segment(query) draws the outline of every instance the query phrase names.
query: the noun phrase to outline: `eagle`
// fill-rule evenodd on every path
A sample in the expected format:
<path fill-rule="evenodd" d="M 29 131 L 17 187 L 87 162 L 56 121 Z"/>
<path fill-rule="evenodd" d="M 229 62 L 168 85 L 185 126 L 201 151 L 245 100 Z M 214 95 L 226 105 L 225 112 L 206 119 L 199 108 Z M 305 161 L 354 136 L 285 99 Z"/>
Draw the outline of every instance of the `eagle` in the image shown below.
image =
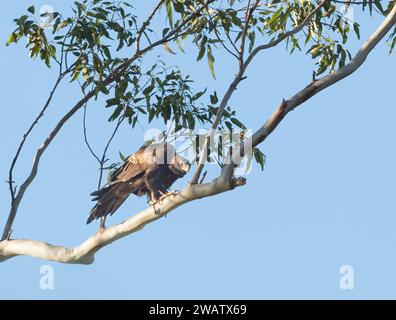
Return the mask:
<path fill-rule="evenodd" d="M 93 201 L 97 201 L 96 205 L 92 208 L 86 223 L 88 224 L 94 220 L 114 214 L 116 210 L 120 207 L 130 194 L 134 194 L 138 196 L 147 195 L 153 204 L 171 194 L 168 190 L 176 180 L 183 177 L 190 170 L 190 164 L 188 160 L 177 154 L 173 146 L 169 144 L 166 143 L 162 144 L 153 144 L 146 146 L 142 146 L 138 151 L 127 157 L 124 163 L 115 171 L 110 175 L 108 184 L 104 187 L 97 191 L 92 193 Z"/>

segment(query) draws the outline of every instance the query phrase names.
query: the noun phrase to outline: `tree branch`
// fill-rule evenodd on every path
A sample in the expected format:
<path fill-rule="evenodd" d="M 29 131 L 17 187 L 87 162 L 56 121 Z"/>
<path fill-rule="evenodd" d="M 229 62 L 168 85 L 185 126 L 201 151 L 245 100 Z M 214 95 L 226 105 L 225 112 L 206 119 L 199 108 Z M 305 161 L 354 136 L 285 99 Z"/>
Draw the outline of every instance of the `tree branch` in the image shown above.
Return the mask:
<path fill-rule="evenodd" d="M 245 45 L 247 33 L 249 28 L 249 23 L 254 11 L 257 7 L 259 3 L 260 0 L 256 0 L 253 6 L 251 7 L 250 8 L 251 2 L 251 0 L 247 0 L 247 9 L 246 9 L 244 25 L 242 32 L 241 38 L 241 42 L 239 52 L 239 62 L 241 70 L 243 68 L 244 60 Z"/>
<path fill-rule="evenodd" d="M 246 140 L 238 151 L 233 154 L 233 163 L 237 164 L 240 163 L 241 157 L 247 154 L 250 148 L 254 148 L 265 140 L 269 136 L 288 113 L 323 90 L 347 77 L 353 73 L 363 64 L 370 53 L 375 47 L 386 35 L 396 23 L 396 4 L 389 14 L 377 29 L 361 47 L 351 61 L 342 68 L 323 77 L 312 82 L 296 94 L 287 100 L 283 100 L 280 106 L 275 110 L 262 127 L 253 134 L 252 137 Z"/>
<path fill-rule="evenodd" d="M 4 261 L 19 255 L 26 255 L 43 259 L 65 263 L 84 264 L 93 263 L 96 252 L 107 245 L 130 234 L 140 230 L 146 225 L 171 212 L 178 207 L 190 201 L 210 196 L 233 189 L 238 186 L 244 185 L 246 181 L 242 178 L 232 178 L 234 165 L 228 165 L 223 168 L 221 175 L 210 183 L 204 184 L 187 185 L 177 196 L 168 198 L 156 209 L 150 207 L 133 216 L 124 222 L 106 229 L 93 236 L 76 248 L 67 248 L 51 245 L 43 242 L 30 240 L 5 240 L 0 243 L 0 261 Z M 242 156 L 247 154 L 249 145 L 256 146 L 265 140 L 283 119 L 286 114 L 321 91 L 350 75 L 361 66 L 371 51 L 393 26 L 396 22 L 396 5 L 380 26 L 363 45 L 353 59 L 343 68 L 320 79 L 313 82 L 288 100 L 284 100 L 281 105 L 271 116 L 261 128 L 254 133 L 252 137 L 242 144 L 239 150 L 233 153 L 234 164 L 238 164 Z"/>
<path fill-rule="evenodd" d="M 224 183 L 224 179 L 218 178 L 210 183 L 192 186 L 188 186 L 181 191 L 177 196 L 166 198 L 160 207 L 155 209 L 150 207 L 133 216 L 120 224 L 103 229 L 99 231 L 93 236 L 75 248 L 67 248 L 59 246 L 55 246 L 44 242 L 32 240 L 7 240 L 0 242 L 0 263 L 19 255 L 25 255 L 33 257 L 62 263 L 77 264 L 90 264 L 94 262 L 94 257 L 96 252 L 115 241 L 127 236 L 144 228 L 144 226 L 158 219 L 171 212 L 176 208 L 190 201 L 217 194 L 228 190 L 234 187 L 243 185 L 246 181 L 242 178 L 234 179 L 231 184 Z"/>
<path fill-rule="evenodd" d="M 136 51 L 140 51 L 140 44 L 141 38 L 146 29 L 150 24 L 157 11 L 158 11 L 164 2 L 166 0 L 159 0 L 158 2 L 152 11 L 149 15 L 145 22 L 143 23 L 141 28 L 140 29 L 137 34 L 136 43 Z"/>
<path fill-rule="evenodd" d="M 211 139 L 213 139 L 215 132 L 219 124 L 224 111 L 231 97 L 238 85 L 244 78 L 244 74 L 247 68 L 257 54 L 261 51 L 275 46 L 290 36 L 302 30 L 304 26 L 308 23 L 315 13 L 331 0 L 324 0 L 310 13 L 309 13 L 302 23 L 294 29 L 284 34 L 274 41 L 268 44 L 259 46 L 251 52 L 244 63 L 243 59 L 244 37 L 246 37 L 248 23 L 254 11 L 260 3 L 256 1 L 252 7 L 247 11 L 246 15 L 241 47 L 239 51 L 239 69 L 237 74 L 227 90 L 220 104 L 210 130 L 205 139 L 196 169 L 190 183 L 193 184 L 197 184 L 205 164 L 207 156 L 207 150 Z M 247 8 L 250 6 L 250 2 L 248 2 Z"/>
<path fill-rule="evenodd" d="M 280 35 L 278 38 L 266 44 L 261 45 L 255 48 L 250 54 L 246 60 L 244 64 L 245 68 L 251 63 L 254 58 L 260 51 L 268 49 L 276 46 L 280 43 L 286 39 L 299 32 L 307 25 L 315 14 L 327 3 L 331 2 L 331 0 L 323 0 L 315 9 L 310 12 L 300 25 L 297 26 L 293 29 Z"/>
<path fill-rule="evenodd" d="M 102 157 L 99 162 L 100 166 L 100 174 L 98 182 L 98 190 L 100 189 L 102 181 L 104 168 L 104 165 L 107 160 L 106 159 L 107 152 L 122 122 L 123 122 L 125 118 L 123 115 L 122 117 L 118 119 L 117 123 L 113 131 L 104 148 L 103 152 Z"/>
<path fill-rule="evenodd" d="M 14 201 L 15 197 L 15 191 L 13 185 L 13 171 L 15 167 L 17 161 L 25 143 L 28 137 L 38 123 L 40 119 L 44 116 L 45 112 L 49 106 L 55 92 L 64 75 L 65 74 L 60 74 L 57 79 L 44 106 L 27 131 L 23 136 L 23 137 L 19 145 L 16 153 L 12 161 L 11 165 L 9 169 L 9 176 L 8 180 L 11 197 L 11 201 Z"/>
<path fill-rule="evenodd" d="M 79 110 L 93 97 L 96 95 L 95 90 L 91 90 L 88 94 L 84 96 L 81 100 L 77 102 L 75 106 L 66 113 L 57 124 L 46 139 L 41 147 L 37 150 L 33 161 L 33 165 L 30 173 L 21 186 L 13 201 L 2 235 L 1 240 L 5 240 L 9 235 L 20 204 L 26 191 L 35 178 L 37 174 L 40 161 L 43 154 L 67 121 Z M 188 22 L 198 15 L 205 9 L 207 5 L 215 1 L 216 0 L 208 0 L 177 27 L 170 31 L 162 38 L 151 44 L 139 51 L 135 51 L 135 54 L 130 58 L 126 60 L 121 64 L 103 81 L 103 85 L 106 86 L 116 81 L 128 68 L 133 62 L 144 54 L 156 47 L 166 42 L 171 38 L 177 35 Z M 140 28 L 144 33 L 145 28 Z M 149 16 L 150 21 L 153 18 Z"/>

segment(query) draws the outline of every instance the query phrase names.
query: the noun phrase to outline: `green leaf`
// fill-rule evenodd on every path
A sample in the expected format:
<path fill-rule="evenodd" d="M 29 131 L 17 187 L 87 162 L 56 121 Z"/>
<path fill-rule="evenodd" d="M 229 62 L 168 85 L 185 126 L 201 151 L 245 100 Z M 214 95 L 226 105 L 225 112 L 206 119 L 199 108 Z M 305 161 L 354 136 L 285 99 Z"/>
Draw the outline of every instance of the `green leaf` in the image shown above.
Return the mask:
<path fill-rule="evenodd" d="M 359 26 L 360 28 L 359 24 L 355 23 L 354 22 L 353 27 L 355 32 L 358 39 L 360 39 L 360 31 Z"/>
<path fill-rule="evenodd" d="M 169 21 L 171 27 L 173 28 L 173 15 L 172 2 L 171 0 L 167 0 L 166 5 L 167 14 Z"/>
<path fill-rule="evenodd" d="M 118 105 L 120 102 L 121 101 L 117 98 L 114 98 L 106 100 L 106 106 L 105 106 L 106 108 L 114 105 Z"/>
<path fill-rule="evenodd" d="M 26 10 L 32 14 L 36 13 L 35 12 L 35 8 L 33 5 L 31 6 Z"/>
<path fill-rule="evenodd" d="M 206 90 L 206 89 L 203 91 L 199 92 L 193 96 L 191 100 L 194 101 L 198 100 L 200 98 L 205 94 Z"/>
<path fill-rule="evenodd" d="M 378 10 L 379 10 L 383 15 L 385 11 L 384 10 L 381 4 L 381 1 L 379 0 L 374 0 L 374 3 Z"/>
<path fill-rule="evenodd" d="M 202 59 L 206 51 L 206 47 L 205 45 L 201 45 L 199 49 L 199 52 L 196 60 L 198 61 Z"/>
<path fill-rule="evenodd" d="M 255 42 L 255 32 L 250 32 L 252 33 L 248 33 L 248 37 L 250 42 L 249 45 L 249 53 L 252 52 Z"/>
<path fill-rule="evenodd" d="M 6 46 L 9 46 L 11 43 L 16 42 L 16 35 L 13 31 L 9 37 L 6 43 Z"/>
<path fill-rule="evenodd" d="M 256 162 L 260 165 L 262 172 L 264 169 L 264 167 L 266 159 L 265 155 L 257 148 L 255 148 L 254 151 L 253 151 Z"/>
<path fill-rule="evenodd" d="M 101 47 L 106 57 L 106 58 L 110 60 L 111 58 L 111 54 L 109 48 L 107 46 L 103 46 Z"/>
<path fill-rule="evenodd" d="M 208 65 L 211 73 L 214 79 L 216 79 L 215 71 L 214 66 L 214 62 L 215 60 L 212 53 L 211 48 L 212 47 L 208 46 L 207 55 L 208 61 Z"/>
<path fill-rule="evenodd" d="M 75 72 L 70 82 L 73 82 L 74 81 L 79 77 L 80 73 L 78 70 L 77 72 Z"/>
<path fill-rule="evenodd" d="M 206 51 L 206 45 L 208 41 L 208 39 L 206 35 L 204 35 L 198 46 L 199 48 L 199 52 L 198 56 L 197 61 L 201 59 L 204 55 Z M 197 44 L 199 42 L 200 36 L 199 36 L 196 41 Z"/>
<path fill-rule="evenodd" d="M 122 151 L 119 151 L 119 155 L 120 159 L 124 162 L 126 161 L 126 157 L 120 152 Z"/>
<path fill-rule="evenodd" d="M 283 11 L 283 7 L 282 7 L 278 9 L 272 16 L 268 22 L 268 25 L 272 25 L 278 18 Z"/>
<path fill-rule="evenodd" d="M 217 96 L 217 92 L 215 91 L 213 95 L 210 95 L 210 98 L 211 104 L 216 105 L 219 100 Z"/>
<path fill-rule="evenodd" d="M 180 2 L 175 1 L 174 3 L 173 1 L 173 4 L 175 11 L 181 14 L 185 13 L 184 12 L 184 5 Z"/>
<path fill-rule="evenodd" d="M 163 37 L 165 37 L 165 35 L 169 32 L 170 28 L 164 28 L 162 34 Z"/>
<path fill-rule="evenodd" d="M 233 123 L 237 126 L 242 129 L 246 129 L 246 128 L 239 120 L 235 118 L 232 118 L 230 119 L 232 123 Z"/>
<path fill-rule="evenodd" d="M 123 110 L 123 106 L 122 105 L 118 105 L 120 106 L 117 106 L 115 110 L 108 120 L 109 121 L 113 121 L 119 117 L 119 116 Z"/>
<path fill-rule="evenodd" d="M 225 124 L 230 132 L 233 131 L 231 122 L 227 121 L 225 121 Z"/>
<path fill-rule="evenodd" d="M 155 115 L 155 108 L 151 108 L 149 112 L 149 116 L 148 120 L 149 124 L 153 119 Z"/>
<path fill-rule="evenodd" d="M 85 4 L 81 3 L 77 1 L 74 2 L 74 3 L 77 7 L 80 15 L 84 10 L 85 12 L 87 8 L 86 8 Z"/>
<path fill-rule="evenodd" d="M 181 43 L 179 38 L 176 38 L 175 41 L 178 47 L 181 52 L 185 53 L 182 43 Z"/>
<path fill-rule="evenodd" d="M 395 36 L 392 41 L 390 45 L 390 48 L 389 53 L 391 54 L 393 51 L 396 45 L 396 36 Z"/>
<path fill-rule="evenodd" d="M 72 19 L 69 18 L 63 21 L 58 25 L 58 29 L 56 30 L 60 30 L 65 27 L 71 23 L 72 23 Z"/>

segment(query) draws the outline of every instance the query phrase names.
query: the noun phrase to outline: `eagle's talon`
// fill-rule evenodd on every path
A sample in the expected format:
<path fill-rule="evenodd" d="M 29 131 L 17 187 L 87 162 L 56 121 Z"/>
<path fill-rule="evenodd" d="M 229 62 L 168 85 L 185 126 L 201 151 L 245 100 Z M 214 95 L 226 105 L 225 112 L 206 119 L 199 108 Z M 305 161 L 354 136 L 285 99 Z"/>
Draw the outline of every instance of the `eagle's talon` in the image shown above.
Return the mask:
<path fill-rule="evenodd" d="M 159 214 L 160 212 L 161 211 L 156 209 L 156 204 L 160 201 L 156 200 L 155 201 L 151 201 L 149 202 L 150 206 L 152 206 L 153 209 L 155 214 Z"/>
<path fill-rule="evenodd" d="M 148 202 L 150 206 L 153 206 L 154 207 L 158 202 L 157 198 L 156 200 L 152 200 Z"/>
<path fill-rule="evenodd" d="M 162 193 L 161 197 L 158 199 L 161 201 L 168 197 L 173 196 L 171 197 L 176 197 L 178 195 L 178 191 L 176 190 L 174 191 L 169 191 L 165 193 Z"/>

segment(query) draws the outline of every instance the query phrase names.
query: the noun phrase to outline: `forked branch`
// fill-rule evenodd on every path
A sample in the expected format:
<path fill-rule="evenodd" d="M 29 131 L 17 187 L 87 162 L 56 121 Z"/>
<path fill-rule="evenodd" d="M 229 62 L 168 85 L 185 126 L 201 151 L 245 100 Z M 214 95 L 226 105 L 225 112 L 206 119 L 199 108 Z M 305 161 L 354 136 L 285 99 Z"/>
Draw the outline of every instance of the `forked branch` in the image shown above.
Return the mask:
<path fill-rule="evenodd" d="M 106 229 L 102 232 L 97 233 L 79 246 L 74 248 L 67 248 L 51 245 L 43 242 L 30 240 L 5 240 L 0 243 L 0 262 L 19 255 L 26 255 L 38 258 L 65 263 L 89 264 L 93 262 L 95 253 L 105 246 L 132 233 L 140 230 L 146 225 L 171 212 L 178 207 L 190 201 L 210 196 L 230 190 L 245 183 L 243 178 L 233 178 L 234 165 L 224 166 L 220 176 L 210 183 L 203 184 L 187 185 L 177 196 L 165 199 L 163 203 L 155 210 L 150 207 L 133 216 L 122 223 Z M 246 146 L 251 145 L 256 146 L 264 141 L 273 131 L 285 116 L 289 112 L 321 91 L 355 72 L 363 63 L 371 51 L 386 34 L 396 23 L 396 5 L 380 26 L 362 46 L 356 55 L 344 68 L 313 82 L 288 100 L 284 100 L 281 105 L 270 117 L 261 128 L 254 133 L 252 137 L 241 146 L 240 152 L 234 152 L 233 160 L 235 165 L 239 163 L 243 155 L 250 151 Z"/>
<path fill-rule="evenodd" d="M 11 208 L 2 235 L 1 240 L 4 240 L 8 238 L 20 204 L 23 198 L 25 193 L 37 175 L 41 157 L 65 124 L 89 101 L 96 95 L 96 90 L 91 90 L 70 109 L 61 119 L 50 133 L 40 148 L 36 152 L 33 162 L 32 168 L 28 176 L 20 187 L 16 195 L 13 193 L 12 197 L 13 197 Z M 108 76 L 103 82 L 103 86 L 107 86 L 118 80 L 128 69 L 130 65 L 140 57 L 159 45 L 161 45 L 178 36 L 183 27 L 200 14 L 208 5 L 216 0 L 208 0 L 198 8 L 189 16 L 176 27 L 172 30 L 168 31 L 162 38 L 148 45 L 142 49 L 136 50 L 134 54 L 131 58 L 127 59 L 112 72 Z M 144 32 L 147 26 L 163 1 L 159 1 L 157 6 L 150 15 L 140 30 L 140 32 Z M 11 178 L 11 188 L 13 183 Z"/>

